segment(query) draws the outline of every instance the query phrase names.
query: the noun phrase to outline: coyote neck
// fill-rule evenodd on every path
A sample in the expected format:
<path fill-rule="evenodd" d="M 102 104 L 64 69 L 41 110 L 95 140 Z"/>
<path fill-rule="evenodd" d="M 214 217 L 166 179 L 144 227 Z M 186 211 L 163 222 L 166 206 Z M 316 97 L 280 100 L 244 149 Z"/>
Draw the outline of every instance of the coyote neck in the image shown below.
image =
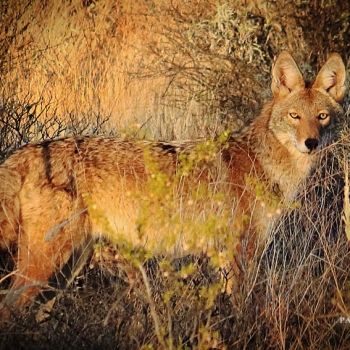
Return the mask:
<path fill-rule="evenodd" d="M 255 160 L 259 163 L 264 173 L 264 177 L 271 188 L 278 188 L 282 198 L 288 201 L 292 201 L 295 197 L 298 191 L 299 186 L 303 183 L 310 174 L 317 160 L 317 155 L 311 155 L 307 153 L 301 153 L 295 148 L 293 144 L 284 145 L 278 139 L 274 131 L 269 127 L 269 123 L 273 106 L 273 101 L 265 105 L 259 118 L 256 119 L 247 130 L 248 143 L 250 150 L 254 155 Z"/>

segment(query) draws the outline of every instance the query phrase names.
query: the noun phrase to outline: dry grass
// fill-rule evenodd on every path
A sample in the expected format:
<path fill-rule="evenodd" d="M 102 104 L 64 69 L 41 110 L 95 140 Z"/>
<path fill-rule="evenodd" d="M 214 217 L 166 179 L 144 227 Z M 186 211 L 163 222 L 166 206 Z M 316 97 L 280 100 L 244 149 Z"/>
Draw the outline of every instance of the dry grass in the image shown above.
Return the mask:
<path fill-rule="evenodd" d="M 218 135 L 226 128 L 237 129 L 258 113 L 260 105 L 268 96 L 269 72 L 274 56 L 284 49 L 290 49 L 298 62 L 308 62 L 301 68 L 310 78 L 331 51 L 342 54 L 349 72 L 350 8 L 346 1 L 317 0 L 313 3 L 298 1 L 215 1 L 190 2 L 161 0 L 130 2 L 91 1 L 43 2 L 34 0 L 26 2 L 1 2 L 0 35 L 0 146 L 3 158 L 15 147 L 27 142 L 71 134 L 103 133 L 153 139 L 193 138 Z M 338 143 L 327 149 L 322 165 L 304 188 L 298 200 L 303 204 L 280 220 L 263 254 L 246 274 L 240 291 L 232 296 L 220 293 L 218 273 L 206 256 L 190 256 L 170 262 L 157 257 L 140 265 L 116 256 L 116 247 L 98 244 L 94 254 L 74 281 L 58 298 L 47 319 L 38 325 L 30 309 L 0 332 L 1 348 L 32 349 L 66 348 L 141 349 L 347 349 L 349 342 L 350 312 L 349 255 L 348 243 L 344 231 L 348 231 L 348 209 L 343 213 L 344 188 L 348 174 L 350 139 L 346 130 Z M 12 270 L 8 258 L 1 254 L 1 277 Z M 348 95 L 343 104 L 349 117 L 350 100 Z M 5 280 L 1 287 L 7 288 L 10 280 Z"/>

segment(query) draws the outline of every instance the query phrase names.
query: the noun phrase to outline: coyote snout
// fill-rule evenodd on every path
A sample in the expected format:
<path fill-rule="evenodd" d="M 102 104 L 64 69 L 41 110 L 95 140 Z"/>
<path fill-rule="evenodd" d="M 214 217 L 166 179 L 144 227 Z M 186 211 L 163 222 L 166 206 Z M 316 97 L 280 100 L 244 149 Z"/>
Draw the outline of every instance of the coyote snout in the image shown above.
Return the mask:
<path fill-rule="evenodd" d="M 302 153 L 306 153 L 311 154 L 318 150 L 323 148 L 332 138 L 330 114 L 327 110 L 320 111 L 314 106 L 309 106 L 310 108 L 307 112 L 301 111 L 297 113 L 293 112 L 288 113 L 288 117 L 291 127 L 290 133 L 291 137 L 294 137 L 295 147 Z M 310 109 L 311 111 L 310 116 L 307 114 Z"/>
<path fill-rule="evenodd" d="M 10 156 L 0 167 L 0 244 L 4 249 L 17 244 L 16 272 L 10 290 L 3 301 L 4 308 L 21 307 L 36 295 L 54 273 L 61 270 L 74 251 L 103 235 L 122 245 L 140 246 L 154 254 L 168 254 L 193 248 L 208 252 L 220 246 L 233 266 L 242 249 L 241 240 L 248 235 L 247 254 L 263 242 L 273 223 L 273 216 L 294 199 L 300 185 L 308 176 L 317 163 L 319 150 L 330 141 L 343 112 L 339 104 L 344 95 L 345 67 L 339 54 L 332 54 L 322 68 L 312 86 L 306 85 L 296 64 L 289 52 L 284 51 L 278 57 L 272 71 L 272 85 L 273 99 L 265 105 L 259 117 L 236 139 L 228 138 L 217 143 L 209 141 L 203 145 L 195 142 L 154 142 L 127 140 L 110 137 L 72 137 L 26 145 Z M 157 193 L 159 186 L 150 186 L 150 181 L 159 181 L 164 185 L 166 193 Z M 211 231 L 209 235 L 197 228 L 204 223 L 211 223 L 205 227 Z M 215 146 L 205 153 L 209 143 Z"/>

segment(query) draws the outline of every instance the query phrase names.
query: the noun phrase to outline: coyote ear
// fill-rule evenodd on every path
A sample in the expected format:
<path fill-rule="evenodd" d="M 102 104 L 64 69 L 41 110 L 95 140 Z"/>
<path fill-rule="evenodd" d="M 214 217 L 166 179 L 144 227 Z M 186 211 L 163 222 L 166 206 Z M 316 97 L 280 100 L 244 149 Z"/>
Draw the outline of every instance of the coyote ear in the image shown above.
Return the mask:
<path fill-rule="evenodd" d="M 339 102 L 343 99 L 345 92 L 345 84 L 346 73 L 344 64 L 342 59 L 340 55 L 336 53 L 332 53 L 328 59 L 319 72 L 313 85 L 312 88 L 316 88 L 321 89 L 327 92 L 335 101 Z"/>
<path fill-rule="evenodd" d="M 296 89 L 300 89 L 305 87 L 305 83 L 298 67 L 291 55 L 288 51 L 282 51 L 278 57 L 273 67 L 272 72 L 272 80 L 271 89 L 275 97 L 284 97 L 292 91 Z"/>

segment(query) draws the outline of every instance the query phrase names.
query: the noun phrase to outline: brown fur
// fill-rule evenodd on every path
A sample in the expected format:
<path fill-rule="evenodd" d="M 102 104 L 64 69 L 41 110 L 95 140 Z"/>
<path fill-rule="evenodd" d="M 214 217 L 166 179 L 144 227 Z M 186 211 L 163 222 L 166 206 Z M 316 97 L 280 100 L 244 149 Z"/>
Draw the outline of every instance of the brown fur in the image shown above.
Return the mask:
<path fill-rule="evenodd" d="M 196 142 L 161 142 L 131 141 L 105 137 L 73 137 L 27 145 L 15 152 L 0 167 L 0 236 L 2 248 L 8 248 L 14 244 L 18 247 L 17 270 L 3 305 L 21 307 L 36 295 L 49 278 L 65 264 L 74 250 L 85 244 L 88 239 L 103 234 L 116 241 L 120 238 L 138 246 L 149 248 L 153 253 L 166 252 L 175 254 L 185 250 L 194 239 L 193 231 L 181 228 L 181 221 L 188 220 L 205 223 L 210 212 L 225 219 L 226 232 L 237 238 L 250 229 L 254 241 L 264 241 L 273 222 L 270 218 L 277 207 L 267 199 L 270 195 L 278 201 L 278 207 L 284 208 L 294 199 L 299 187 L 316 165 L 320 149 L 331 139 L 337 123 L 343 113 L 339 103 L 344 95 L 345 67 L 339 55 L 332 54 L 320 71 L 312 88 L 307 88 L 297 66 L 289 53 L 285 50 L 279 56 L 272 70 L 272 90 L 274 98 L 266 104 L 258 118 L 237 138 L 223 142 L 194 166 L 189 176 L 182 175 L 176 182 L 175 175 L 180 166 L 179 154 L 195 154 Z M 159 227 L 156 219 L 140 221 L 143 201 L 148 203 L 149 216 L 166 207 L 167 198 L 158 199 L 158 208 L 152 201 L 153 192 L 148 185 L 151 178 L 157 175 L 157 166 L 167 177 L 171 185 L 168 194 L 177 205 L 172 208 L 179 216 L 178 225 L 169 228 Z M 200 237 L 200 231 L 196 238 L 198 250 L 204 251 L 215 245 L 219 237 Z M 198 193 L 202 185 L 213 193 L 210 200 L 201 198 Z M 175 241 L 167 241 L 166 233 L 171 231 L 176 232 L 178 236 Z M 224 193 L 225 197 L 217 201 L 214 194 Z M 257 189 L 262 183 L 265 193 L 259 195 Z M 239 241 L 235 241 L 229 249 L 236 249 Z"/>

